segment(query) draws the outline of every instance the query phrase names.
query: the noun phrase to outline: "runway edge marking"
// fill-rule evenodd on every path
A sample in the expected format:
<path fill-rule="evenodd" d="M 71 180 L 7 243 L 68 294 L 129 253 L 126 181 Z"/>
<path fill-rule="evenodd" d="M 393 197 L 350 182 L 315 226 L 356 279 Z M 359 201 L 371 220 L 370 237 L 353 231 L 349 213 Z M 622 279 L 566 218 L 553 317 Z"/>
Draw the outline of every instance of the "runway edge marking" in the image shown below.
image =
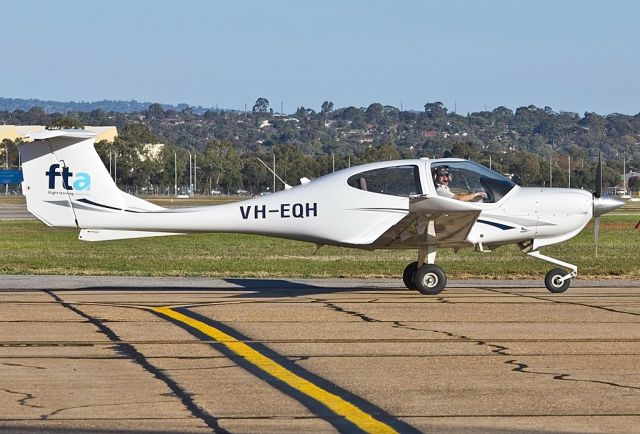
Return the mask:
<path fill-rule="evenodd" d="M 368 433 L 399 433 L 390 425 L 401 425 L 397 427 L 402 431 L 408 431 L 416 432 L 413 428 L 397 420 L 389 421 L 389 424 L 377 419 L 364 411 L 356 405 L 304 378 L 246 343 L 242 342 L 219 328 L 199 320 L 189 315 L 198 315 L 188 311 L 188 315 L 177 311 L 173 306 L 149 308 L 155 313 L 168 318 L 180 325 L 185 325 L 194 330 L 211 338 L 217 343 L 222 345 L 245 362 L 271 377 L 280 381 L 307 398 L 301 402 L 309 407 L 314 407 L 320 404 L 336 415 L 340 416 L 358 429 Z M 347 427 L 335 420 L 326 419 L 337 428 L 341 430 Z M 309 398 L 316 402 L 315 406 L 309 406 Z M 319 417 L 323 416 L 315 412 Z M 373 407 L 371 403 L 367 405 Z M 292 396 L 299 400 L 296 396 Z"/>

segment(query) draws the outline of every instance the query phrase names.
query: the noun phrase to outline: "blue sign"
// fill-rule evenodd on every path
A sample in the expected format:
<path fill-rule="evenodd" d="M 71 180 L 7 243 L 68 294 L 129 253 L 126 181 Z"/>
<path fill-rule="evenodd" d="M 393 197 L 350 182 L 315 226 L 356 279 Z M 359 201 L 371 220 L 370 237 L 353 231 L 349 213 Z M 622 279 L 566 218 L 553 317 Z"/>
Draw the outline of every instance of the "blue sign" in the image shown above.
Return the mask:
<path fill-rule="evenodd" d="M 20 184 L 23 180 L 22 170 L 16 169 L 11 169 L 7 170 L 0 170 L 0 184 Z"/>

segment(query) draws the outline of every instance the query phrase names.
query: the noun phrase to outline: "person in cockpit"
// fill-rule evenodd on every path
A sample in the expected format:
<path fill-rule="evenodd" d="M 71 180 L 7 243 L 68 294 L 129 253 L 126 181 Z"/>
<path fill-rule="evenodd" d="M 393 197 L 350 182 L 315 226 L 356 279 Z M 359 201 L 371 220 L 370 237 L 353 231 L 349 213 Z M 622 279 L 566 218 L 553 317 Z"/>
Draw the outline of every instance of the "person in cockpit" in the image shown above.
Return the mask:
<path fill-rule="evenodd" d="M 487 194 L 483 191 L 473 192 L 466 194 L 456 194 L 451 191 L 449 187 L 449 183 L 452 178 L 451 173 L 448 166 L 444 165 L 436 167 L 433 171 L 433 178 L 437 194 L 441 196 L 463 201 L 473 201 L 480 200 L 477 198 L 487 199 Z"/>

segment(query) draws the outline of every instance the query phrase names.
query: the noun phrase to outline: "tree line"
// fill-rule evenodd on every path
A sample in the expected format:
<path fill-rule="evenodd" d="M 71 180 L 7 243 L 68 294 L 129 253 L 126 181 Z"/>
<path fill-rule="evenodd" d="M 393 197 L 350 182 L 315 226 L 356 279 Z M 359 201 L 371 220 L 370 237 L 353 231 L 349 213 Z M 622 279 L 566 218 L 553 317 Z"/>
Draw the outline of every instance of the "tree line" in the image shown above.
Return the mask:
<path fill-rule="evenodd" d="M 218 190 L 226 193 L 243 189 L 255 194 L 272 189 L 272 176 L 257 158 L 271 164 L 275 156 L 277 174 L 290 184 L 295 185 L 301 177 L 313 178 L 352 165 L 375 161 L 404 158 L 453 156 L 472 159 L 510 176 L 523 186 L 546 185 L 592 189 L 597 156 L 601 153 L 608 162 L 604 173 L 606 186 L 621 184 L 622 160 L 626 158 L 626 168 L 636 170 L 640 167 L 640 115 L 610 114 L 555 112 L 549 107 L 522 106 L 514 111 L 504 107 L 463 115 L 451 112 L 440 102 L 425 103 L 423 111 L 402 111 L 395 107 L 374 103 L 365 108 L 347 107 L 336 109 L 331 101 L 324 101 L 318 111 L 303 107 L 288 115 L 274 113 L 266 98 L 258 98 L 250 112 L 208 110 L 200 115 L 188 106 L 181 110 L 166 109 L 159 104 L 151 104 L 144 110 L 125 113 L 99 110 L 48 114 L 41 108 L 0 112 L 0 122 L 8 124 L 42 124 L 54 128 L 87 125 L 116 125 L 120 134 L 113 144 L 100 143 L 95 147 L 106 163 L 117 161 L 118 185 L 131 191 L 172 192 L 177 172 L 179 186 L 187 186 L 189 177 L 189 151 L 196 166 L 198 194 Z M 155 158 L 145 144 L 164 143 L 164 148 Z"/>

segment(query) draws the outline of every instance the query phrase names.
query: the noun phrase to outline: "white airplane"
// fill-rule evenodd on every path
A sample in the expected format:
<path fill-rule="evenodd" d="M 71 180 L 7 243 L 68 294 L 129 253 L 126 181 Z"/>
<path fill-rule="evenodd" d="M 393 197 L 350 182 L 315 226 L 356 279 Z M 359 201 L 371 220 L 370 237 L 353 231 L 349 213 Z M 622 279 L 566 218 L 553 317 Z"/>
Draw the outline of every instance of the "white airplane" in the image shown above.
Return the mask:
<path fill-rule="evenodd" d="M 601 178 L 595 193 L 582 190 L 561 188 L 519 187 L 507 178 L 477 163 L 461 159 L 417 159 L 381 162 L 344 169 L 311 181 L 303 177 L 302 184 L 273 194 L 229 204 L 188 208 L 166 209 L 119 190 L 94 149 L 94 134 L 81 130 L 51 130 L 32 134 L 33 141 L 22 145 L 21 152 L 24 181 L 22 186 L 29 211 L 49 226 L 79 229 L 79 240 L 95 241 L 173 235 L 198 232 L 234 232 L 264 235 L 329 245 L 366 249 L 417 249 L 417 259 L 405 268 L 402 278 L 406 287 L 430 295 L 441 293 L 447 283 L 446 273 L 435 262 L 437 249 L 472 247 L 479 251 L 487 251 L 504 244 L 517 244 L 524 254 L 558 265 L 545 276 L 545 286 L 553 293 L 564 292 L 577 274 L 577 266 L 540 254 L 540 248 L 568 240 L 578 234 L 596 216 L 596 243 L 599 216 L 622 206 L 623 202 L 601 195 Z M 434 175 L 446 173 L 453 198 L 441 196 L 437 190 Z"/>

